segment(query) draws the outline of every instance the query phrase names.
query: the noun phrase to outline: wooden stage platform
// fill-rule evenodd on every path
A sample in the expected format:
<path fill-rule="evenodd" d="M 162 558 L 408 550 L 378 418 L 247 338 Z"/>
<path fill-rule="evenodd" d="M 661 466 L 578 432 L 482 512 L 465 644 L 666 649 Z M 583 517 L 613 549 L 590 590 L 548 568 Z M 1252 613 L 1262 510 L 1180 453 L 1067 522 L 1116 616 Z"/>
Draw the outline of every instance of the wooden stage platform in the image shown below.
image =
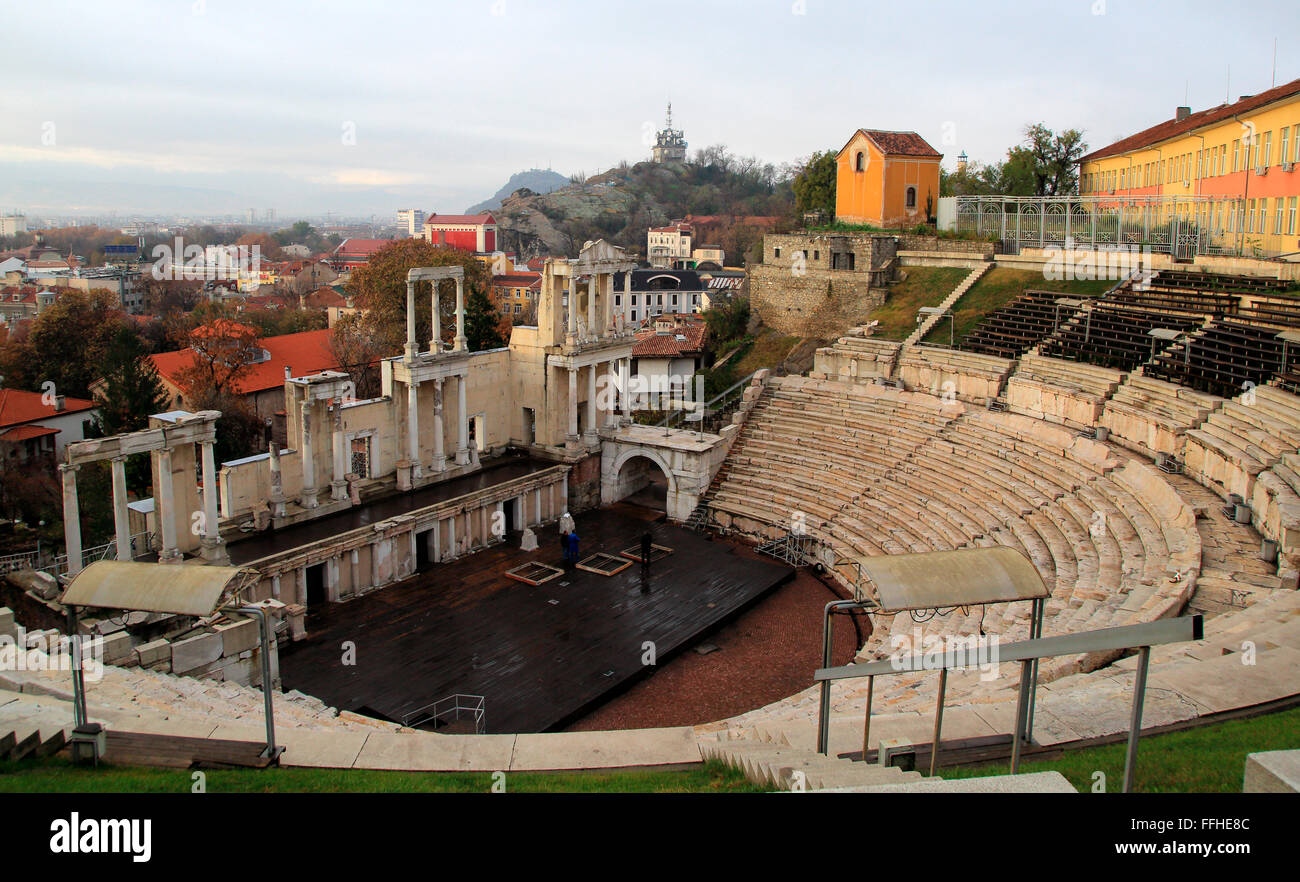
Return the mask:
<path fill-rule="evenodd" d="M 307 640 L 281 646 L 281 672 L 285 689 L 298 689 L 336 707 L 400 721 L 403 715 L 455 693 L 485 696 L 486 732 L 541 732 L 559 727 L 644 672 L 642 658 L 649 640 L 660 663 L 793 576 L 791 567 L 737 554 L 731 546 L 655 520 L 662 514 L 635 506 L 620 505 L 576 516 L 582 557 L 601 551 L 613 554 L 638 543 L 648 528 L 655 544 L 674 548 L 673 553 L 654 563 L 645 582 L 639 563 L 610 577 L 576 569 L 534 587 L 505 577 L 505 570 L 532 561 L 563 567 L 556 525 L 541 528 L 538 551 L 521 552 L 519 534 L 512 534 L 506 543 L 433 568 L 380 591 L 309 614 Z M 355 643 L 355 665 L 343 665 L 344 641 Z"/>

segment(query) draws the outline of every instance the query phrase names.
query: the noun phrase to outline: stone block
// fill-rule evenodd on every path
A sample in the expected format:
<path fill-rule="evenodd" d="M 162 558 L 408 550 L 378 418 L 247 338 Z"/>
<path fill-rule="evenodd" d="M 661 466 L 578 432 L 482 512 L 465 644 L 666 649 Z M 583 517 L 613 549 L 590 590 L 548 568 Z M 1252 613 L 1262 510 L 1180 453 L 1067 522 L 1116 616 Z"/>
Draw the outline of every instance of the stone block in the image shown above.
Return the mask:
<path fill-rule="evenodd" d="M 134 660 L 134 648 L 130 635 L 125 631 L 119 631 L 100 638 L 102 642 L 103 663 L 113 665 L 120 665 Z"/>
<path fill-rule="evenodd" d="M 1300 793 L 1300 750 L 1284 750 L 1248 754 L 1246 761 L 1243 785 L 1243 793 Z"/>
<path fill-rule="evenodd" d="M 171 665 L 174 673 L 183 674 L 212 663 L 222 656 L 222 636 L 215 632 L 204 632 L 172 643 Z"/>
<path fill-rule="evenodd" d="M 171 655 L 171 643 L 165 639 L 159 639 L 134 647 L 134 655 L 141 666 L 150 667 L 165 661 L 170 665 Z"/>
<path fill-rule="evenodd" d="M 215 631 L 222 637 L 222 656 L 236 656 L 243 652 L 256 648 L 259 642 L 259 632 L 257 620 L 250 618 L 247 618 L 215 625 Z"/>
<path fill-rule="evenodd" d="M 12 639 L 16 639 L 17 635 L 17 627 L 12 610 L 7 607 L 0 607 L 0 636 L 6 636 Z"/>

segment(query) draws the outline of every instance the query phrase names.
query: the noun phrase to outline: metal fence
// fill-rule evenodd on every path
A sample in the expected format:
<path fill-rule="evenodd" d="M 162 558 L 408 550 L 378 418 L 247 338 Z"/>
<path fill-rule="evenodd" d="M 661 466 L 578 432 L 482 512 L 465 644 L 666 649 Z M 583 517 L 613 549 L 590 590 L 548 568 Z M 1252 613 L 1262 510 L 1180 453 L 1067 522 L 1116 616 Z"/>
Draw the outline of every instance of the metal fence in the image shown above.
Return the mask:
<path fill-rule="evenodd" d="M 414 728 L 432 723 L 435 729 L 452 721 L 458 721 L 464 716 L 471 717 L 474 721 L 476 734 L 485 734 L 485 697 L 479 695 L 455 694 L 443 698 L 402 716 L 402 726 L 409 728 Z"/>
<path fill-rule="evenodd" d="M 1178 259 L 1190 259 L 1197 255 L 1226 255 L 1271 256 L 1259 249 L 1259 234 L 1254 234 L 1245 199 L 1202 196 L 1172 197 L 1148 196 L 1117 197 L 1113 196 L 1029 197 L 957 196 L 953 227 L 957 232 L 998 239 L 1005 254 L 1018 254 L 1024 247 L 1130 248 L 1168 254 Z"/>

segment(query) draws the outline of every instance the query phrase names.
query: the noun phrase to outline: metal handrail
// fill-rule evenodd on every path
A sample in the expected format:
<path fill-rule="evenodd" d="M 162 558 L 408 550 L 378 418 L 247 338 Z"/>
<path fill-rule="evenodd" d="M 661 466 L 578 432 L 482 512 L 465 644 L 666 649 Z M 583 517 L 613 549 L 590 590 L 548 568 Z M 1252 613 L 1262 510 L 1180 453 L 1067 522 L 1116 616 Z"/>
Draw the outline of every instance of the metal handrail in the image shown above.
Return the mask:
<path fill-rule="evenodd" d="M 1044 638 L 1039 636 L 998 647 L 992 663 L 1020 662 L 1021 672 L 1011 759 L 1011 774 L 1018 774 L 1022 742 L 1028 740 L 1026 714 L 1031 698 L 1032 669 L 1040 658 L 1138 648 L 1139 656 L 1134 689 L 1122 792 L 1130 792 L 1134 778 L 1151 646 L 1204 639 L 1203 616 L 1195 615 Z M 818 752 L 829 755 L 830 686 L 833 680 L 868 678 L 868 687 L 863 739 L 863 762 L 866 758 L 875 676 L 935 670 L 933 653 L 918 652 L 871 663 L 820 668 L 813 674 L 821 689 L 818 723 Z M 952 648 L 938 656 L 940 679 L 931 752 L 931 776 L 935 771 L 940 739 L 946 681 L 948 670 L 976 667 L 990 663 L 988 647 Z M 828 619 L 833 609 L 845 609 L 859 606 L 849 600 L 828 603 L 826 613 Z M 824 659 L 829 657 L 829 631 L 824 629 Z"/>
<path fill-rule="evenodd" d="M 717 411 L 715 405 L 734 394 L 736 390 L 748 385 L 761 368 L 760 367 L 719 394 L 701 405 L 697 404 L 691 408 L 691 412 L 701 412 L 707 415 L 711 411 Z M 668 428 L 681 421 L 687 411 L 684 407 L 669 414 L 655 426 L 662 428 Z"/>
<path fill-rule="evenodd" d="M 454 719 L 459 720 L 462 711 L 472 713 L 477 734 L 483 734 L 485 725 L 485 697 L 480 695 L 461 694 L 457 693 L 440 699 L 406 714 L 402 717 L 402 725 L 407 728 L 413 728 L 432 721 L 437 721 L 450 712 L 454 712 Z M 450 708 L 444 706 L 451 702 Z"/>

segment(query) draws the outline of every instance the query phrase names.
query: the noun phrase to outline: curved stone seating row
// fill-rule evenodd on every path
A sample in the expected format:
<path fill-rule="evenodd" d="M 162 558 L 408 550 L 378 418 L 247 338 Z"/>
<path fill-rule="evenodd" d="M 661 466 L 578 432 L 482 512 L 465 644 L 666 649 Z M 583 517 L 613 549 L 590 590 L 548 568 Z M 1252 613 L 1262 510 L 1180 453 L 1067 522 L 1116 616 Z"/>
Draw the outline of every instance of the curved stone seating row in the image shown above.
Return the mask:
<path fill-rule="evenodd" d="M 264 698 L 259 688 L 227 682 L 192 678 L 139 668 L 104 665 L 102 678 L 95 680 L 87 678 L 87 703 L 94 707 L 157 715 L 181 714 L 190 720 L 206 720 L 216 724 L 245 723 L 261 726 L 264 721 Z M 400 727 L 394 724 L 347 712 L 339 713 L 316 698 L 295 691 L 281 692 L 273 692 L 276 728 L 319 728 L 334 731 L 397 731 Z M 0 672 L 0 687 L 69 700 L 72 695 L 71 673 L 67 670 L 32 670 Z"/>
<path fill-rule="evenodd" d="M 1008 379 L 1005 394 L 1008 411 L 1034 418 L 1079 427 L 1096 425 L 1105 401 L 1119 385 L 1124 375 L 1122 371 L 1082 363 L 1045 357 L 1030 353 L 1021 357 L 1015 373 Z"/>
<path fill-rule="evenodd" d="M 1033 561 L 1052 591 L 1046 610 L 1048 634 L 1102 627 L 1166 615 L 1183 605 L 1199 564 L 1200 548 L 1192 511 L 1150 466 L 1119 460 L 1108 446 L 1054 424 L 1021 415 L 943 406 L 937 399 L 887 388 L 785 378 L 774 382 L 771 397 L 750 416 L 743 453 L 732 462 L 711 503 L 718 524 L 767 539 L 784 533 L 797 517 L 812 536 L 829 544 L 842 558 L 1001 545 L 1017 549 Z M 868 656 L 888 651 L 894 638 L 911 638 L 916 627 L 925 635 L 999 634 L 1010 640 L 1028 635 L 1030 604 L 1024 603 L 954 611 L 918 626 L 909 616 L 875 618 L 876 631 L 863 651 Z M 1045 666 L 1046 679 L 1102 663 L 1105 659 L 1062 659 Z"/>
<path fill-rule="evenodd" d="M 999 396 L 1003 385 L 1014 364 L 1011 359 L 960 350 L 915 345 L 906 347 L 899 358 L 897 373 L 907 389 L 926 391 L 937 397 L 962 400 L 982 404 Z"/>
<path fill-rule="evenodd" d="M 1283 453 L 1277 463 L 1257 475 L 1250 500 L 1253 524 L 1262 535 L 1278 543 L 1280 553 L 1289 567 L 1294 568 L 1300 561 L 1300 453 Z"/>
<path fill-rule="evenodd" d="M 1226 496 L 1235 492 L 1247 500 L 1252 497 L 1256 476 L 1279 461 L 1282 455 L 1300 450 L 1300 397 L 1268 386 L 1260 386 L 1224 403 L 1198 427 L 1187 431 L 1184 458 L 1186 473 L 1202 484 Z"/>
<path fill-rule="evenodd" d="M 1105 404 L 1098 424 L 1107 428 L 1111 439 L 1118 443 L 1154 458 L 1158 454 L 1169 454 L 1181 459 L 1184 454 L 1186 432 L 1204 422 L 1223 402 L 1223 398 L 1135 373 L 1130 373 Z"/>

